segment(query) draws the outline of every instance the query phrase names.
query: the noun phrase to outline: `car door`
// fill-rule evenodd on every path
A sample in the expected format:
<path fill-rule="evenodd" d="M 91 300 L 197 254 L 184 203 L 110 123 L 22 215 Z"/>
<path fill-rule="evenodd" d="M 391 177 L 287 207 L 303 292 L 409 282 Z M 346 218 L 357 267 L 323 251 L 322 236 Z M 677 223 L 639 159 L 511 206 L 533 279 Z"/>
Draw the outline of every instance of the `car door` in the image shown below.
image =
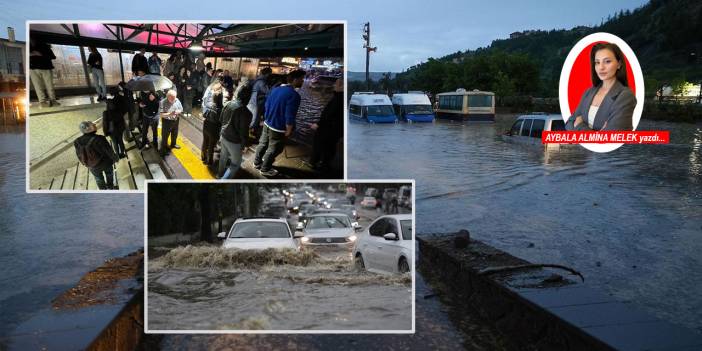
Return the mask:
<path fill-rule="evenodd" d="M 385 240 L 381 235 L 382 243 L 379 247 L 377 256 L 382 270 L 390 272 L 397 272 L 397 260 L 399 256 L 401 248 L 399 240 Z M 399 224 L 395 218 L 387 218 L 386 226 L 383 235 L 390 233 L 395 233 L 400 239 L 401 235 Z"/>
<path fill-rule="evenodd" d="M 380 251 L 378 248 L 384 240 L 382 236 L 384 234 L 387 223 L 385 218 L 379 218 L 369 226 L 368 237 L 365 243 L 365 247 L 362 247 L 362 252 L 364 255 L 365 264 L 367 269 L 382 269 L 378 256 Z"/>

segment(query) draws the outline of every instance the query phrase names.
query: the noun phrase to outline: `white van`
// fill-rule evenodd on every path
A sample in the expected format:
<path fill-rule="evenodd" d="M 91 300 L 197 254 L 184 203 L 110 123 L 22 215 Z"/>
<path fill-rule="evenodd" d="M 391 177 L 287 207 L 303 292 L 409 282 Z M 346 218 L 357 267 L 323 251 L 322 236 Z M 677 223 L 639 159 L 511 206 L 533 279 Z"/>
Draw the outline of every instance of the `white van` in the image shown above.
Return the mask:
<path fill-rule="evenodd" d="M 422 92 L 409 92 L 407 93 L 402 93 L 394 94 L 392 98 L 392 103 L 396 114 L 400 120 L 404 120 L 408 122 L 434 122 L 434 112 L 430 101 L 427 95 Z"/>
<path fill-rule="evenodd" d="M 372 123 L 393 123 L 397 122 L 397 118 L 393 110 L 392 103 L 389 97 L 384 94 L 377 94 L 370 92 L 357 92 L 353 94 L 349 103 L 349 118 Z"/>

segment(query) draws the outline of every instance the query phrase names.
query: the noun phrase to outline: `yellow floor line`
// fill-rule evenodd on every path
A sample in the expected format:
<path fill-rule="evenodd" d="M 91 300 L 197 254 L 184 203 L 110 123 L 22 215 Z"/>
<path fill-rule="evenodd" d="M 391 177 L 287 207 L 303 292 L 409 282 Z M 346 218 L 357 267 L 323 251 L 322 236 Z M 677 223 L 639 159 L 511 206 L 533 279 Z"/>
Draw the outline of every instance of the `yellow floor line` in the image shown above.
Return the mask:
<path fill-rule="evenodd" d="M 171 153 L 176 157 L 190 175 L 192 179 L 215 179 L 206 165 L 203 164 L 200 158 L 201 153 L 200 149 L 196 146 L 188 139 L 179 134 L 176 142 L 182 147 L 179 149 L 171 149 Z M 160 124 L 159 127 L 159 135 L 162 135 L 160 129 Z"/>

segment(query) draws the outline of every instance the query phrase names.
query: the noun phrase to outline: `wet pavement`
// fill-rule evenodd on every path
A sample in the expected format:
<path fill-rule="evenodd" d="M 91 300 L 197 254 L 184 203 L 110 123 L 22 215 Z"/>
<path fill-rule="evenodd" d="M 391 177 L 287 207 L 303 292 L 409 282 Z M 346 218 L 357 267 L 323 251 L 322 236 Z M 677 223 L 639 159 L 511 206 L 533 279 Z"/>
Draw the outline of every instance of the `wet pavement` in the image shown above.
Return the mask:
<path fill-rule="evenodd" d="M 531 262 L 564 264 L 582 272 L 587 282 L 621 300 L 627 300 L 662 319 L 702 331 L 702 192 L 702 126 L 643 120 L 638 130 L 670 130 L 671 145 L 627 145 L 609 154 L 595 154 L 581 148 L 558 152 L 546 152 L 539 148 L 504 142 L 498 135 L 512 125 L 515 115 L 498 115 L 496 124 L 466 124 L 438 121 L 433 124 L 405 124 L 375 125 L 348 123 L 349 178 L 416 178 L 416 216 L 418 233 L 453 232 L 465 228 L 476 238 Z"/>

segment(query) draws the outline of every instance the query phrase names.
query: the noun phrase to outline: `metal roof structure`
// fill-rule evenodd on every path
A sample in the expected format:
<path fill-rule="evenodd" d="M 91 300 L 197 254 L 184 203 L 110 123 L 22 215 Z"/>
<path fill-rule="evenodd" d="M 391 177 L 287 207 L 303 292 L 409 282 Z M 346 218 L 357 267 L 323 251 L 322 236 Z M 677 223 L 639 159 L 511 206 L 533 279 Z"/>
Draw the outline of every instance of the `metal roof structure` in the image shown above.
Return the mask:
<path fill-rule="evenodd" d="M 110 49 L 129 50 L 138 50 L 145 47 L 147 51 L 169 53 L 185 49 L 196 49 L 202 47 L 201 51 L 210 57 L 269 57 L 292 56 L 319 57 L 343 57 L 344 39 L 343 23 L 144 23 L 117 23 L 83 22 L 81 23 L 30 23 L 30 38 L 37 38 L 53 44 L 84 46 L 93 46 Z"/>

